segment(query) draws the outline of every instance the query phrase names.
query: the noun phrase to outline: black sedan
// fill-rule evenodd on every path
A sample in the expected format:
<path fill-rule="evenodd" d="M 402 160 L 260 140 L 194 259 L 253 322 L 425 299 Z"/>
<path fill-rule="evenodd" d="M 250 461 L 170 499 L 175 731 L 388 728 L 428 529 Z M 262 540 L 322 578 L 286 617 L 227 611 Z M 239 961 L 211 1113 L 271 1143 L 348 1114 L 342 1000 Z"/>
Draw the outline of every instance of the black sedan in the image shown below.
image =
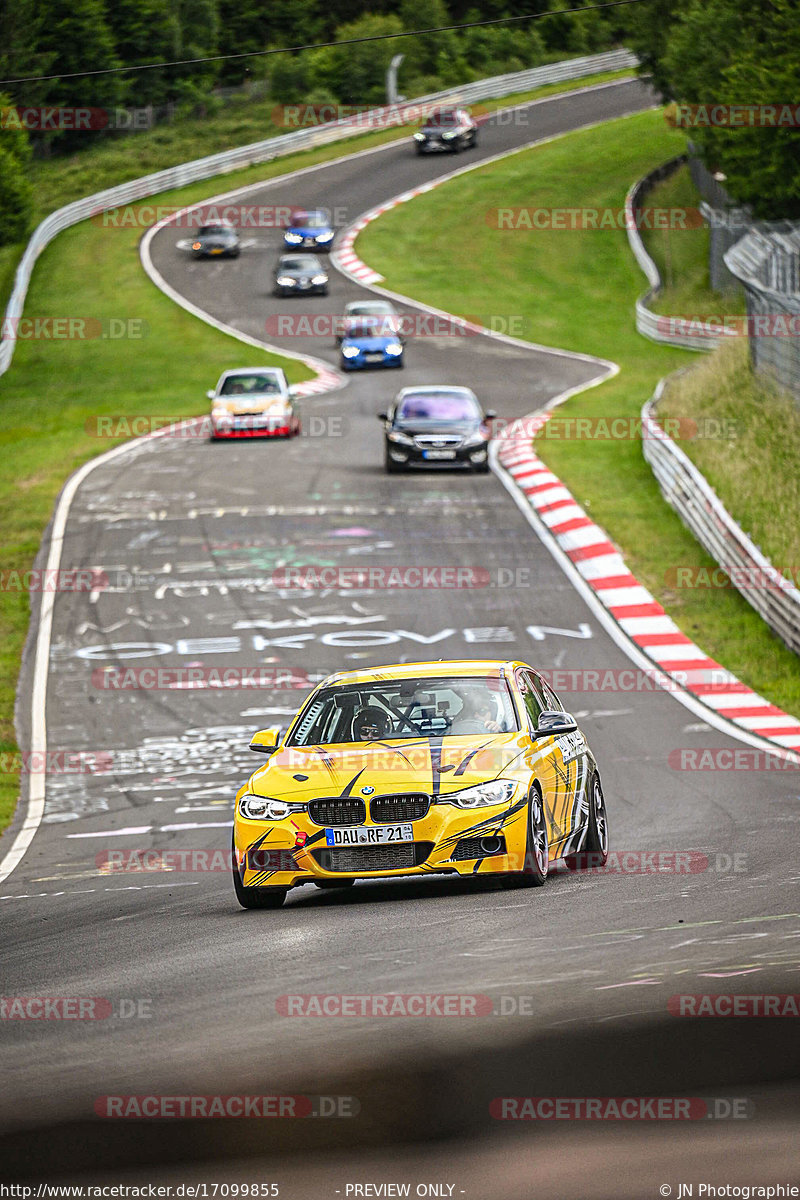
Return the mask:
<path fill-rule="evenodd" d="M 378 415 L 384 426 L 385 442 L 385 468 L 388 473 L 396 473 L 411 468 L 442 466 L 466 469 L 481 473 L 488 472 L 488 445 L 491 435 L 489 422 L 496 414 L 490 410 L 484 412 L 474 393 L 466 387 L 432 385 L 405 388 L 399 392 L 391 409 Z"/>
<path fill-rule="evenodd" d="M 236 258 L 240 255 L 240 243 L 238 235 L 232 226 L 225 221 L 199 227 L 191 242 L 191 250 L 194 257 L 198 258 L 222 256 Z"/>
<path fill-rule="evenodd" d="M 274 294 L 278 296 L 319 294 L 328 295 L 328 275 L 317 256 L 306 254 L 291 254 L 280 256 L 274 272 Z"/>
<path fill-rule="evenodd" d="M 433 110 L 420 130 L 416 131 L 413 136 L 417 154 L 421 155 L 429 152 L 446 151 L 457 153 L 461 150 L 477 145 L 478 127 L 475 121 L 466 110 L 458 108 L 443 108 Z"/>

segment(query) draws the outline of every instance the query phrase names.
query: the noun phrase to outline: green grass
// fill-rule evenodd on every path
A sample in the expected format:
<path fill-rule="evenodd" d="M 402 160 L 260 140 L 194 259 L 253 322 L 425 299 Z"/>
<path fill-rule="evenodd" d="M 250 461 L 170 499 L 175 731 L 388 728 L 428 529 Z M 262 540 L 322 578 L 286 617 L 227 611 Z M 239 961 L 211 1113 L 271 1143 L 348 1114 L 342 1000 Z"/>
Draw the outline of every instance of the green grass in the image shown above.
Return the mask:
<path fill-rule="evenodd" d="M 683 449 L 699 467 L 733 516 L 776 567 L 786 569 L 800 584 L 800 522 L 796 519 L 800 509 L 800 412 L 790 396 L 778 390 L 770 381 L 751 371 L 747 338 L 732 339 L 699 363 L 693 370 L 670 379 L 658 408 L 662 418 L 693 419 L 701 432 L 710 420 L 724 422 L 734 438 L 698 437 L 680 442 Z"/>
<path fill-rule="evenodd" d="M 653 311 L 664 315 L 691 316 L 700 320 L 715 316 L 744 313 L 745 309 L 743 292 L 739 289 L 728 292 L 719 292 L 711 289 L 708 266 L 710 234 L 706 223 L 696 226 L 688 220 L 689 228 L 655 229 L 642 229 L 642 238 L 646 248 L 658 267 L 665 288 L 650 305 Z M 697 214 L 701 199 L 692 181 L 688 165 L 684 165 L 654 187 L 645 200 L 646 208 L 663 210 L 686 209 Z"/>
<path fill-rule="evenodd" d="M 622 208 L 628 184 L 684 149 L 682 134 L 667 127 L 660 113 L 648 112 L 574 134 L 476 170 L 394 209 L 366 228 L 357 241 L 359 256 L 386 277 L 388 287 L 459 315 L 487 314 L 486 295 L 491 295 L 493 313 L 520 315 L 525 339 L 611 358 L 621 365 L 618 377 L 567 402 L 559 415 L 577 417 L 636 417 L 661 376 L 698 360 L 693 353 L 656 345 L 636 334 L 632 309 L 643 279 L 629 249 L 624 231 L 502 231 L 486 217 L 502 206 Z M 614 441 L 538 439 L 537 450 L 624 553 L 632 570 L 691 638 L 757 690 L 788 711 L 800 711 L 800 676 L 795 658 L 736 592 L 671 588 L 669 572 L 679 565 L 712 569 L 715 565 L 663 500 L 637 440 Z M 456 246 L 447 232 L 456 223 L 461 233 Z"/>
<path fill-rule="evenodd" d="M 1 429 L 0 448 L 8 465 L 0 480 L 0 572 L 30 569 L 57 495 L 69 474 L 84 462 L 124 439 L 101 441 L 86 432 L 86 422 L 98 415 L 151 415 L 177 418 L 205 411 L 205 392 L 222 370 L 246 360 L 280 363 L 293 383 L 310 377 L 304 365 L 249 349 L 197 320 L 163 296 L 140 270 L 137 229 L 105 230 L 86 222 L 62 234 L 41 254 L 25 305 L 25 317 L 94 316 L 141 320 L 148 330 L 142 339 L 19 342 L 9 371 L 0 378 Z M 200 155 L 269 136 L 262 110 L 255 106 L 252 114 L 226 112 L 201 122 L 182 122 L 64 159 L 37 164 L 35 171 L 37 218 L 83 195 Z M 151 198 L 158 205 L 195 203 L 214 193 L 264 180 L 410 134 L 407 128 L 380 131 L 252 167 Z M 0 754 L 16 751 L 13 721 L 16 680 L 31 613 L 27 593 L 0 590 Z M 631 75 L 625 70 L 549 87 L 487 104 L 493 108 Z M 18 776 L 0 773 L 0 831 L 10 820 L 18 795 Z M 0 303 L 5 306 L 22 246 L 0 250 Z"/>

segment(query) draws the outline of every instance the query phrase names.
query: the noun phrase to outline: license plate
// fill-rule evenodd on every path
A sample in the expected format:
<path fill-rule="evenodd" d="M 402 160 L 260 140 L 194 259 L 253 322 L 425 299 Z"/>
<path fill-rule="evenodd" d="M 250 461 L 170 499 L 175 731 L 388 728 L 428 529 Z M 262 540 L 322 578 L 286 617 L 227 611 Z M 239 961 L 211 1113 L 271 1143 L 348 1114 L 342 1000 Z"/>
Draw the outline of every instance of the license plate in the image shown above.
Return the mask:
<path fill-rule="evenodd" d="M 384 356 L 382 352 L 371 352 L 364 355 L 365 361 L 370 362 L 378 362 L 383 361 Z"/>
<path fill-rule="evenodd" d="M 425 459 L 436 460 L 453 460 L 456 456 L 456 452 L 453 450 L 426 450 L 422 452 Z"/>
<path fill-rule="evenodd" d="M 223 250 L 220 248 L 213 248 L 209 251 L 213 255 L 223 254 Z"/>
<path fill-rule="evenodd" d="M 413 841 L 413 826 L 409 823 L 391 825 L 330 828 L 325 830 L 327 846 L 334 847 L 340 846 L 373 845 L 407 842 Z"/>

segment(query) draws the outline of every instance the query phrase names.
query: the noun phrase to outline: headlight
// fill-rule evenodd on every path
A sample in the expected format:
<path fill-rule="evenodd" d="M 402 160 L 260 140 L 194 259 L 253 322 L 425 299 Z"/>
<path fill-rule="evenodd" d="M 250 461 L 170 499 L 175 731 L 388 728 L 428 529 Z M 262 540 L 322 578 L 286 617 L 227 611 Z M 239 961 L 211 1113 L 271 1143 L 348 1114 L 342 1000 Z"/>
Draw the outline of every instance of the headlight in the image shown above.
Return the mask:
<path fill-rule="evenodd" d="M 413 135 L 414 140 L 418 141 L 422 141 L 426 140 L 426 135 L 420 131 L 416 131 Z"/>
<path fill-rule="evenodd" d="M 483 446 L 487 440 L 481 432 L 477 431 L 466 437 L 463 444 L 465 447 Z"/>
<path fill-rule="evenodd" d="M 397 443 L 408 445 L 413 445 L 413 439 L 404 433 L 397 431 L 392 431 L 387 434 L 388 440 Z"/>
<path fill-rule="evenodd" d="M 293 277 L 283 276 L 279 276 L 276 281 L 279 286 L 295 286 L 296 281 Z"/>
<path fill-rule="evenodd" d="M 448 139 L 457 136 L 457 131 L 447 131 L 442 134 L 443 139 Z"/>
<path fill-rule="evenodd" d="M 285 242 L 292 244 L 296 244 L 302 242 L 303 239 L 301 235 L 290 232 L 285 233 Z"/>
<path fill-rule="evenodd" d="M 293 804 L 272 798 L 257 796 L 247 792 L 239 801 L 239 811 L 241 816 L 251 820 L 266 820 L 275 821 L 282 820 L 294 812 L 304 811 L 305 806 L 301 804 Z"/>
<path fill-rule="evenodd" d="M 312 284 L 319 285 L 327 283 L 328 279 L 327 275 L 323 274 L 317 274 L 311 278 Z"/>
<path fill-rule="evenodd" d="M 316 236 L 316 242 L 324 242 L 331 241 L 335 234 L 331 231 L 327 231 L 329 232 L 322 233 Z"/>
<path fill-rule="evenodd" d="M 342 346 L 342 356 L 349 359 L 357 357 L 360 353 L 359 347 L 353 346 Z"/>
<path fill-rule="evenodd" d="M 510 800 L 518 785 L 516 781 L 501 779 L 479 784 L 455 793 L 439 797 L 440 801 L 451 803 L 463 808 L 472 809 L 506 802 Z"/>
<path fill-rule="evenodd" d="M 192 249 L 196 251 L 202 249 L 202 243 L 198 241 L 192 243 Z"/>
<path fill-rule="evenodd" d="M 398 342 L 392 342 L 387 344 L 385 350 L 387 354 L 395 356 L 401 354 L 403 351 L 403 346 Z"/>

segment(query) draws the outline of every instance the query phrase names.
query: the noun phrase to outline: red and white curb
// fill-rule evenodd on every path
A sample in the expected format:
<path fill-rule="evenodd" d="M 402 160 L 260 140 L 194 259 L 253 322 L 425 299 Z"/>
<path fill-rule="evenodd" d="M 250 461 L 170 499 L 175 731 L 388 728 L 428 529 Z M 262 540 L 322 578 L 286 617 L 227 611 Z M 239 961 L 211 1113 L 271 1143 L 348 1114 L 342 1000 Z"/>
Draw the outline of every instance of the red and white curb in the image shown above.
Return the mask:
<path fill-rule="evenodd" d="M 658 672 L 678 684 L 721 717 L 747 732 L 790 750 L 800 749 L 800 722 L 752 690 L 683 634 L 650 592 L 639 583 L 604 530 L 589 518 L 563 483 L 537 456 L 531 439 L 552 414 L 544 412 L 510 425 L 499 439 L 499 461 L 597 599 L 637 648 L 650 659 Z"/>
<path fill-rule="evenodd" d="M 317 372 L 316 378 L 293 385 L 294 393 L 298 396 L 310 396 L 333 390 L 343 385 L 343 379 L 341 375 L 332 369 L 325 366 L 321 360 L 313 359 L 314 368 Z"/>

